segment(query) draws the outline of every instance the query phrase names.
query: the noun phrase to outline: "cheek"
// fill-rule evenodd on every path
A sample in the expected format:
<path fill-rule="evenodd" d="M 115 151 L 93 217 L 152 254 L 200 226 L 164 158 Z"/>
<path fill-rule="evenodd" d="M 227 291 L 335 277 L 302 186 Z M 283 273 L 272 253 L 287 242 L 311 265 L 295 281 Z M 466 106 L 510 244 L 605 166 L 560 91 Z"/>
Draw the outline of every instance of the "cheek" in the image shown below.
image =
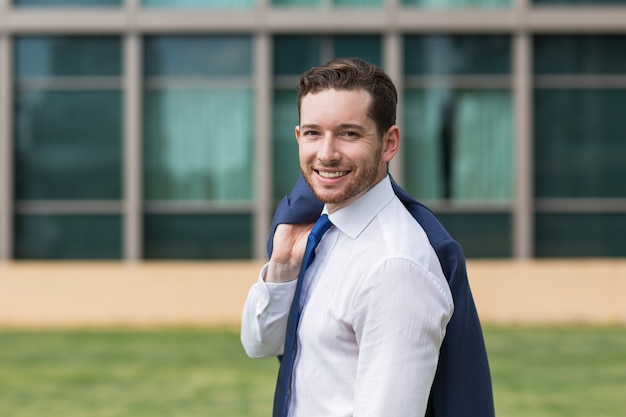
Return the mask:
<path fill-rule="evenodd" d="M 312 146 L 308 145 L 304 143 L 299 143 L 298 152 L 299 158 L 301 162 L 309 161 L 315 158 L 316 153 Z"/>

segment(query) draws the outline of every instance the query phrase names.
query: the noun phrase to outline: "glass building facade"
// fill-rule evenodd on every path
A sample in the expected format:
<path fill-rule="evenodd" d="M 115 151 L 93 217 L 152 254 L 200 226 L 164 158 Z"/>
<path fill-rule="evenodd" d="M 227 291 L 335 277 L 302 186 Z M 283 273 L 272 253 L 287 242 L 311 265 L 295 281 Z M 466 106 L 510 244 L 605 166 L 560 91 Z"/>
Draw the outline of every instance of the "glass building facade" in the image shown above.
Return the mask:
<path fill-rule="evenodd" d="M 302 72 L 335 56 L 358 56 L 384 68 L 396 82 L 400 95 L 398 122 L 403 132 L 401 150 L 389 169 L 396 180 L 434 211 L 471 258 L 626 257 L 626 0 L 6 0 L 0 3 L 0 260 L 216 260 L 265 258 L 265 241 L 275 205 L 290 189 L 299 174 L 294 128 L 298 122 L 295 86 Z"/>

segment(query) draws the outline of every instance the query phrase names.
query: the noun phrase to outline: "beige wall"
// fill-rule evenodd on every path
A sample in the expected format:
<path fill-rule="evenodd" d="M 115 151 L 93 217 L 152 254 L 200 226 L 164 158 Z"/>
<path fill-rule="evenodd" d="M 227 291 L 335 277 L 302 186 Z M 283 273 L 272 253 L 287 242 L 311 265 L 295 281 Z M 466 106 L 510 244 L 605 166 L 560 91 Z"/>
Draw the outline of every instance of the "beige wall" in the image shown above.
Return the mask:
<path fill-rule="evenodd" d="M 250 285 L 255 281 L 260 264 L 255 262 L 163 263 L 19 263 L 0 263 L 0 327 L 160 326 L 179 325 L 204 326 L 238 326 L 241 308 Z M 570 260 L 562 261 L 468 261 L 470 281 L 482 323 L 515 324 L 587 323 L 596 324 L 626 324 L 626 260 Z"/>

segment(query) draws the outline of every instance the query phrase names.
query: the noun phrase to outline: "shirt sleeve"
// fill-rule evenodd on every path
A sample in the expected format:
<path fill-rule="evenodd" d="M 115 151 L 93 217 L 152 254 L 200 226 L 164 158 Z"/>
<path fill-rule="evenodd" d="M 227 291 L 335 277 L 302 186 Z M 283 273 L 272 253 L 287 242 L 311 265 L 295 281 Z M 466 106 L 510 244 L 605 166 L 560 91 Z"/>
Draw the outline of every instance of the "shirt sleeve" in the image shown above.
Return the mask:
<path fill-rule="evenodd" d="M 241 335 L 241 341 L 247 355 L 253 358 L 258 358 L 276 356 L 283 353 L 287 320 L 290 308 L 295 292 L 297 280 L 284 283 L 268 283 L 264 281 L 268 265 L 266 264 L 261 270 L 257 282 L 251 287 L 242 312 Z"/>
<path fill-rule="evenodd" d="M 439 357 L 439 350 L 445 334 L 445 330 L 453 311 L 453 301 L 444 277 L 432 271 L 425 270 L 408 259 L 390 259 L 382 263 L 356 292 L 353 300 L 355 309 L 353 324 L 359 348 L 355 392 L 354 417 L 407 416 L 424 416 Z"/>

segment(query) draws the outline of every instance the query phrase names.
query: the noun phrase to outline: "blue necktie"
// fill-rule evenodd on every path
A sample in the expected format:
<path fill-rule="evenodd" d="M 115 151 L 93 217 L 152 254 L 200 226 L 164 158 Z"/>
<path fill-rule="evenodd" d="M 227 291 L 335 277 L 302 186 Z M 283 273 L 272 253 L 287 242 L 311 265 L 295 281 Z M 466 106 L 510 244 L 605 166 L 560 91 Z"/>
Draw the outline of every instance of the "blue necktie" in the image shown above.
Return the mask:
<path fill-rule="evenodd" d="M 315 256 L 315 250 L 323 236 L 332 224 L 325 213 L 316 222 L 311 232 L 308 237 L 305 252 L 298 277 L 294 296 L 288 317 L 284 350 L 279 370 L 274 400 L 274 406 L 273 417 L 286 417 L 287 413 L 287 404 L 291 389 L 290 389 L 293 364 L 297 347 L 296 342 L 297 328 L 300 316 L 300 298 L 304 276 L 306 270 L 312 262 Z"/>

